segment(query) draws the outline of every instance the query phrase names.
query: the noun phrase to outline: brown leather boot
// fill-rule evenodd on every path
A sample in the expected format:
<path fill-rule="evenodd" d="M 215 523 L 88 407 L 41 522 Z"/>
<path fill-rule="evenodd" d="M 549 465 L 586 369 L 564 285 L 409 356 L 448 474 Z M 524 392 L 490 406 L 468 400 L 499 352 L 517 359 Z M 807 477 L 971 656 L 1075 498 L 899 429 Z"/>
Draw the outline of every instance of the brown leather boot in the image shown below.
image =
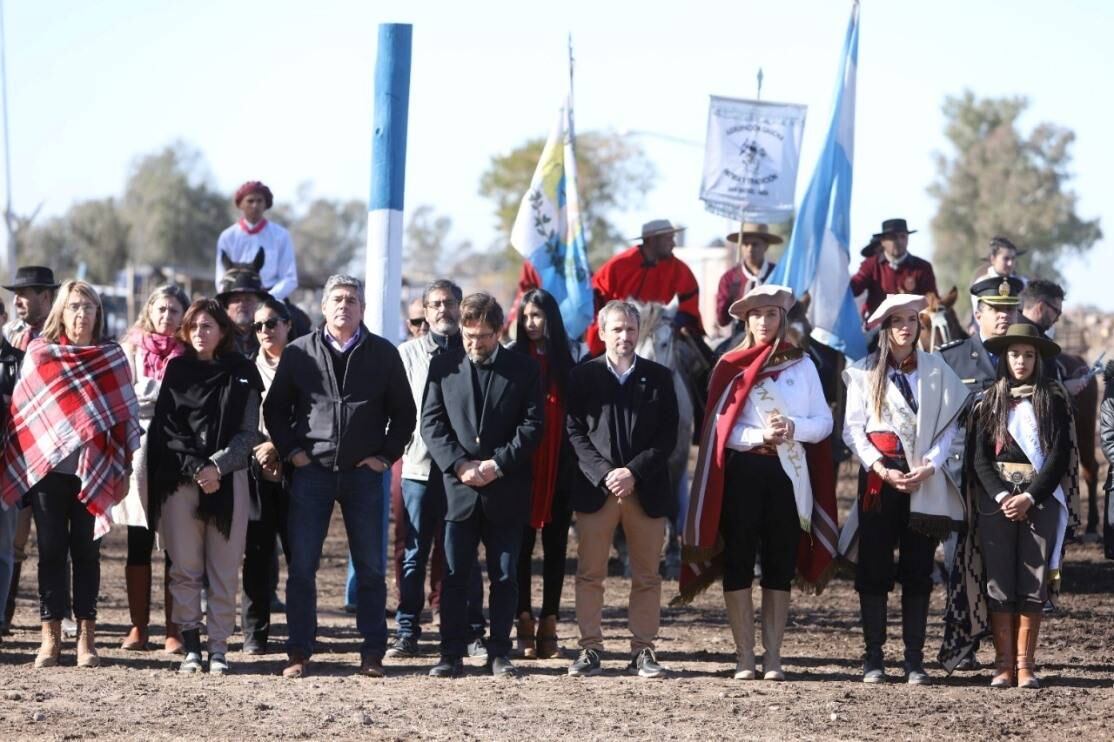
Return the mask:
<path fill-rule="evenodd" d="M 538 659 L 549 659 L 559 656 L 560 652 L 557 631 L 557 616 L 547 615 L 540 618 L 537 631 L 537 650 L 536 655 Z"/>
<path fill-rule="evenodd" d="M 126 566 L 125 570 L 127 598 L 132 626 L 122 643 L 122 649 L 130 651 L 146 651 L 148 646 L 150 611 L 151 577 L 152 572 L 150 564 L 139 566 Z"/>
<path fill-rule="evenodd" d="M 1014 686 L 1016 678 L 1016 638 L 1014 632 L 1014 620 L 1016 613 L 992 611 L 990 617 L 993 640 L 996 652 L 995 663 L 995 673 L 990 684 L 991 688 L 1008 688 Z"/>
<path fill-rule="evenodd" d="M 166 636 L 164 646 L 164 652 L 173 655 L 184 655 L 184 647 L 179 626 L 172 621 L 173 601 L 169 586 L 169 575 L 167 570 L 164 581 L 164 601 Z"/>
<path fill-rule="evenodd" d="M 524 611 L 518 615 L 517 624 L 517 648 L 522 657 L 528 659 L 536 659 L 537 655 L 535 631 L 535 622 L 531 612 Z"/>
<path fill-rule="evenodd" d="M 56 620 L 42 622 L 42 636 L 41 645 L 34 662 L 36 668 L 54 667 L 59 664 L 62 640 L 61 633 L 61 620 Z"/>
<path fill-rule="evenodd" d="M 1035 672 L 1035 654 L 1042 614 L 1038 612 L 1024 612 L 1020 614 L 1017 635 L 1017 683 L 1019 688 L 1040 688 L 1040 681 Z"/>
<path fill-rule="evenodd" d="M 96 622 L 92 619 L 79 619 L 78 624 L 78 633 L 76 645 L 78 667 L 98 667 L 100 663 L 95 646 L 95 630 Z"/>

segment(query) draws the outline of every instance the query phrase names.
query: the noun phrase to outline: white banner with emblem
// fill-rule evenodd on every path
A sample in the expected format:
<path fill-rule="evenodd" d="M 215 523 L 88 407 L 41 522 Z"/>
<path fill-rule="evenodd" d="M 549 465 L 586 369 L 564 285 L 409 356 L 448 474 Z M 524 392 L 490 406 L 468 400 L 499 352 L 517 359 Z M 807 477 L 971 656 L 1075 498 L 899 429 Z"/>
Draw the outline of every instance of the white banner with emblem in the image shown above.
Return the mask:
<path fill-rule="evenodd" d="M 787 221 L 793 215 L 796 177 L 807 106 L 711 96 L 703 174 L 700 196 L 709 212 L 737 221 L 776 223 Z"/>

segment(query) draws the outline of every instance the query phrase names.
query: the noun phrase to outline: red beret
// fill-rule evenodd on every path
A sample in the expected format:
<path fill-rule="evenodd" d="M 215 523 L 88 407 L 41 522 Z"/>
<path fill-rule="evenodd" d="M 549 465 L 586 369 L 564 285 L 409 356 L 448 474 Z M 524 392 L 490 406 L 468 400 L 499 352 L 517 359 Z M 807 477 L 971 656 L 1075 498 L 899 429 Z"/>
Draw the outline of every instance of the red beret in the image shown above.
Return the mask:
<path fill-rule="evenodd" d="M 239 207 L 243 198 L 252 193 L 257 193 L 263 196 L 266 208 L 269 209 L 273 207 L 273 195 L 270 189 L 260 181 L 247 181 L 238 188 L 234 198 L 236 207 Z"/>

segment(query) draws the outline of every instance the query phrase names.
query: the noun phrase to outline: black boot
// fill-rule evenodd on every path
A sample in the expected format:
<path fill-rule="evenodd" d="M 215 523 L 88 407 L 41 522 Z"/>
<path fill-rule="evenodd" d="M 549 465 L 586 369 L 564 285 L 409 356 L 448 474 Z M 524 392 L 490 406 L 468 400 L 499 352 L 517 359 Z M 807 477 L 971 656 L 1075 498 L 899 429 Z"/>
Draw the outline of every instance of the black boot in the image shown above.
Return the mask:
<path fill-rule="evenodd" d="M 926 628 L 930 596 L 926 594 L 909 594 L 902 589 L 902 616 L 903 638 L 905 648 L 904 659 L 904 669 L 908 684 L 922 685 L 929 683 L 929 678 L 923 667 L 923 650 L 926 638 Z"/>
<path fill-rule="evenodd" d="M 866 650 L 865 654 L 863 683 L 885 683 L 884 659 L 883 648 L 886 640 L 887 620 L 887 594 L 877 595 L 859 593 L 864 638 Z"/>
<path fill-rule="evenodd" d="M 200 629 L 191 629 L 181 631 L 184 653 L 184 657 L 179 669 L 179 673 L 186 674 L 200 673 L 203 669 L 201 653 L 201 648 Z"/>

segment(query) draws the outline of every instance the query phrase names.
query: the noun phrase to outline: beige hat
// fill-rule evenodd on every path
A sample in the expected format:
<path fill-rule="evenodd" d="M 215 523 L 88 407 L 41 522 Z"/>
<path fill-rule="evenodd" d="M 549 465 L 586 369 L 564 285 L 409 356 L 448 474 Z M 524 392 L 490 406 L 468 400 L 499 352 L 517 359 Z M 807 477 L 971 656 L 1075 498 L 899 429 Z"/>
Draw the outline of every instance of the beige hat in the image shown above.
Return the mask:
<path fill-rule="evenodd" d="M 737 319 L 745 321 L 749 311 L 766 306 L 776 306 L 787 312 L 791 309 L 796 301 L 790 288 L 785 286 L 772 284 L 765 284 L 756 287 L 751 290 L 742 298 L 734 302 L 729 309 L 729 314 Z"/>
<path fill-rule="evenodd" d="M 744 223 L 742 226 L 742 236 L 744 239 L 749 236 L 759 237 L 771 245 L 783 243 L 783 239 L 779 236 L 770 232 L 768 224 L 762 223 Z M 741 243 L 739 231 L 728 234 L 725 241 L 729 244 L 733 244 L 737 245 Z"/>
<path fill-rule="evenodd" d="M 637 237 L 631 238 L 631 241 L 640 242 L 644 242 L 647 238 L 657 236 L 676 233 L 686 230 L 684 226 L 674 226 L 669 220 L 663 219 L 657 219 L 646 222 L 642 226 L 641 235 Z"/>
<path fill-rule="evenodd" d="M 903 310 L 913 310 L 919 313 L 927 306 L 927 302 L 923 296 L 914 294 L 890 294 L 884 300 L 869 318 L 867 322 L 867 329 L 871 330 L 879 326 L 891 315 L 895 312 Z"/>

